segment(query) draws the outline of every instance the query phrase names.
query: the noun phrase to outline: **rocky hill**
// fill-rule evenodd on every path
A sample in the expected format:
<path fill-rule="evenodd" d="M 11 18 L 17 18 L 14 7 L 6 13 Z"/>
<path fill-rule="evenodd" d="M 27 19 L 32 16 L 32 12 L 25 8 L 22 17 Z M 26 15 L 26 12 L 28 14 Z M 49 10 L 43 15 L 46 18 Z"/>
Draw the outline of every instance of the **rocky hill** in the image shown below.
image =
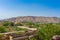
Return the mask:
<path fill-rule="evenodd" d="M 8 19 L 4 19 L 3 21 L 9 21 L 17 23 L 20 22 L 24 22 L 29 21 L 30 22 L 34 22 L 47 23 L 59 23 L 60 22 L 60 18 L 54 17 L 49 17 L 37 16 L 22 16 L 20 17 L 16 17 Z"/>

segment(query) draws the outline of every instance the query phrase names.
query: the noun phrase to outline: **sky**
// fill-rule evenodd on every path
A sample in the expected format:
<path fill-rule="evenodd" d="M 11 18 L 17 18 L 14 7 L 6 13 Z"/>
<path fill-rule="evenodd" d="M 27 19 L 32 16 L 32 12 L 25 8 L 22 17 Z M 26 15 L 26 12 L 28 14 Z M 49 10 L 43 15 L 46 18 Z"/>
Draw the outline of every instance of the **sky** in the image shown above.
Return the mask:
<path fill-rule="evenodd" d="M 60 0 L 0 0 L 0 19 L 11 18 L 11 17 L 24 16 L 39 16 L 52 17 L 59 17 L 60 19 Z"/>

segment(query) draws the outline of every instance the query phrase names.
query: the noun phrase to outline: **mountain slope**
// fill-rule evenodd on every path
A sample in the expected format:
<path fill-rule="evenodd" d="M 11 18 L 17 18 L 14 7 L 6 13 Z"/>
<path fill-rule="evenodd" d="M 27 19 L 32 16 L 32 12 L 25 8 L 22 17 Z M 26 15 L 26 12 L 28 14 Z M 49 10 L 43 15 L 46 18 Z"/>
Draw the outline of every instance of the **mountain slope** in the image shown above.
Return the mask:
<path fill-rule="evenodd" d="M 6 21 L 11 21 L 16 23 L 20 22 L 24 22 L 29 21 L 30 22 L 34 22 L 47 23 L 59 23 L 60 22 L 60 18 L 54 17 L 47 17 L 35 16 L 20 16 L 22 17 L 18 17 L 7 19 L 3 20 Z"/>

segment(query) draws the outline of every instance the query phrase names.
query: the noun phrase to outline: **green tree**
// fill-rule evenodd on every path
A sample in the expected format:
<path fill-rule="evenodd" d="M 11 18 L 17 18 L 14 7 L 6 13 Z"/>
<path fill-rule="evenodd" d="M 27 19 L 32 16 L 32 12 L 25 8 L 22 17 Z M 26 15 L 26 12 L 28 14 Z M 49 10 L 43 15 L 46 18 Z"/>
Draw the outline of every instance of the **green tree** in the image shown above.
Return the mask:
<path fill-rule="evenodd" d="M 7 32 L 6 27 L 2 26 L 0 28 L 0 33 L 2 33 Z"/>
<path fill-rule="evenodd" d="M 60 31 L 60 27 L 57 25 L 49 24 L 45 24 L 43 28 L 39 27 L 38 30 L 38 35 L 41 40 L 52 40 L 52 36 L 54 35 L 58 35 L 57 31 L 58 33 Z"/>
<path fill-rule="evenodd" d="M 14 23 L 13 22 L 5 21 L 4 23 L 3 21 L 3 26 L 14 26 Z"/>

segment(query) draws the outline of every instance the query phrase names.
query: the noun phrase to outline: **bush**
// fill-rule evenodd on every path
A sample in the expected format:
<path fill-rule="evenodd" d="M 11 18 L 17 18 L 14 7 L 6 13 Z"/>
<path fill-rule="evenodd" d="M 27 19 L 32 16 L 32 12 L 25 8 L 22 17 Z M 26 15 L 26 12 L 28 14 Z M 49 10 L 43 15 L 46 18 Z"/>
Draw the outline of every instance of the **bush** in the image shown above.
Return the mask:
<path fill-rule="evenodd" d="M 15 26 L 22 26 L 24 25 L 20 23 L 16 23 L 18 24 L 15 24 Z"/>
<path fill-rule="evenodd" d="M 3 26 L 1 27 L 0 28 L 0 33 L 8 32 L 6 30 L 6 27 Z"/>
<path fill-rule="evenodd" d="M 36 40 L 36 38 L 30 38 L 30 40 Z"/>
<path fill-rule="evenodd" d="M 13 22 L 5 21 L 4 23 L 3 21 L 3 26 L 14 26 L 14 23 Z"/>
<path fill-rule="evenodd" d="M 39 27 L 38 30 L 38 35 L 41 40 L 52 40 L 52 36 L 54 35 L 58 35 L 59 32 L 60 34 L 60 26 L 59 28 L 60 25 L 52 24 L 45 24 L 43 28 Z"/>

